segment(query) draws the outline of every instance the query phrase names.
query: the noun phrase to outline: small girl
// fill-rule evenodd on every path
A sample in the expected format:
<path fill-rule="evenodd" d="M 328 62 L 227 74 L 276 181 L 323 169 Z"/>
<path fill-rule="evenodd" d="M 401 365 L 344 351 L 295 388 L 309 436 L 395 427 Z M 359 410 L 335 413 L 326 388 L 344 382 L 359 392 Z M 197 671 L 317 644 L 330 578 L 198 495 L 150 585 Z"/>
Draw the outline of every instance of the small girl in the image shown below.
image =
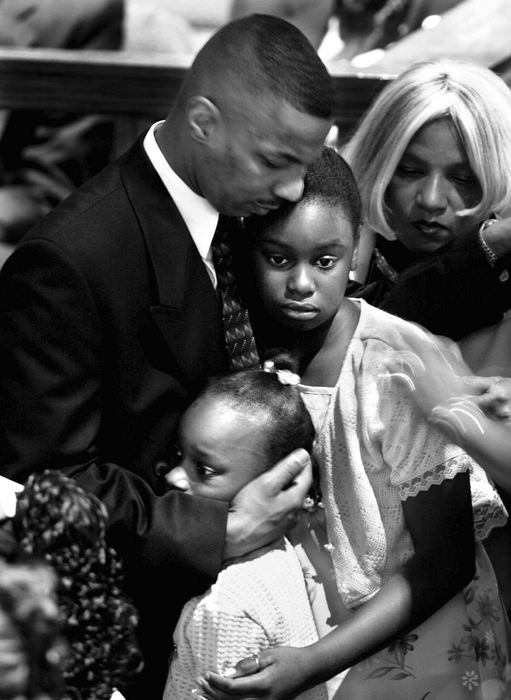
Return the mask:
<path fill-rule="evenodd" d="M 258 654 L 261 650 L 280 645 L 306 646 L 319 638 L 310 604 L 301 561 L 295 549 L 284 537 L 241 558 L 229 561 L 209 590 L 201 596 L 193 598 L 185 605 L 174 634 L 175 647 L 163 700 L 190 700 L 197 677 L 212 669 L 225 674 L 241 656 Z M 266 370 L 249 370 L 211 379 L 202 392 L 185 413 L 180 424 L 180 441 L 181 463 L 169 476 L 169 483 L 197 496 L 228 501 L 248 482 L 265 471 L 293 449 L 301 447 L 311 451 L 314 434 L 312 423 L 296 385 L 300 379 L 290 370 L 288 361 L 276 358 L 274 362 L 265 363 Z M 299 695 L 306 700 L 326 700 L 327 696 L 324 685 Z"/>

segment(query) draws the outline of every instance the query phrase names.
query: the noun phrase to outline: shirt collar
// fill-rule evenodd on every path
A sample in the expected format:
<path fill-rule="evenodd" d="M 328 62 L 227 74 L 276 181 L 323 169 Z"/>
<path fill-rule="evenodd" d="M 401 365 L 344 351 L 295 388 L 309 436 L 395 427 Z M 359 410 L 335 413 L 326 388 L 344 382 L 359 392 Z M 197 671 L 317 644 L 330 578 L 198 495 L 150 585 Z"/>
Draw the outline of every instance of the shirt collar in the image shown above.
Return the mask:
<path fill-rule="evenodd" d="M 155 138 L 155 132 L 164 121 L 159 121 L 152 125 L 144 139 L 143 145 L 147 155 L 177 207 L 203 260 L 209 259 L 212 240 L 218 223 L 219 214 L 206 199 L 195 193 L 176 173 L 171 167 L 164 156 Z"/>

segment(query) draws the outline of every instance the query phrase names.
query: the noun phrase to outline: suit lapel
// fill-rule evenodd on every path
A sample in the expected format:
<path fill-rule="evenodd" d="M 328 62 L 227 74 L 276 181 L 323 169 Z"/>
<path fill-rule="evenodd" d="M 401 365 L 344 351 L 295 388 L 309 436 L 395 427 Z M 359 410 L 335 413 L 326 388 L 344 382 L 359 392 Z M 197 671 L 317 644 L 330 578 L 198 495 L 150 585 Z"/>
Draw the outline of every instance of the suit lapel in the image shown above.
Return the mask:
<path fill-rule="evenodd" d="M 152 303 L 149 310 L 167 345 L 174 364 L 181 370 L 185 383 L 194 390 L 201 386 L 207 377 L 224 369 L 226 362 L 220 304 L 202 260 L 178 210 L 148 159 L 139 140 L 121 162 L 121 176 L 144 238 L 153 273 L 153 284 Z"/>

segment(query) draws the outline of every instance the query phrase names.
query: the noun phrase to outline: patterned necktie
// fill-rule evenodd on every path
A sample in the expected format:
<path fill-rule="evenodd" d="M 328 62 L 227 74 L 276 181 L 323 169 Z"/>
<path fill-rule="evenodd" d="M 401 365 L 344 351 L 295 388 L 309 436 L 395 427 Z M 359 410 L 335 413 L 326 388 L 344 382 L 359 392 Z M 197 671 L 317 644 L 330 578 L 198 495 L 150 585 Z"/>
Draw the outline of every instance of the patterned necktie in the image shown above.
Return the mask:
<path fill-rule="evenodd" d="M 229 241 L 229 229 L 237 221 L 221 215 L 217 227 L 212 244 L 213 259 L 218 282 L 217 289 L 222 305 L 225 343 L 230 363 L 231 370 L 255 368 L 259 367 L 260 363 L 247 309 L 243 305 L 232 266 L 232 253 Z"/>

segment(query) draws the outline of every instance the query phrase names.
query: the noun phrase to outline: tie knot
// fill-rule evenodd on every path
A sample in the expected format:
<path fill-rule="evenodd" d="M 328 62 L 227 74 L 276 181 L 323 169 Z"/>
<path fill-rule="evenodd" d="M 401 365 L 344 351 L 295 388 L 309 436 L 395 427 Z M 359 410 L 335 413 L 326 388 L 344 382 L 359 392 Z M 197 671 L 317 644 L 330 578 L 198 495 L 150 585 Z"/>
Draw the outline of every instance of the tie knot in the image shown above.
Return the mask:
<path fill-rule="evenodd" d="M 237 223 L 236 218 L 220 215 L 218 221 L 212 241 L 212 249 L 224 248 L 226 245 L 230 250 L 230 236 L 236 231 Z"/>

